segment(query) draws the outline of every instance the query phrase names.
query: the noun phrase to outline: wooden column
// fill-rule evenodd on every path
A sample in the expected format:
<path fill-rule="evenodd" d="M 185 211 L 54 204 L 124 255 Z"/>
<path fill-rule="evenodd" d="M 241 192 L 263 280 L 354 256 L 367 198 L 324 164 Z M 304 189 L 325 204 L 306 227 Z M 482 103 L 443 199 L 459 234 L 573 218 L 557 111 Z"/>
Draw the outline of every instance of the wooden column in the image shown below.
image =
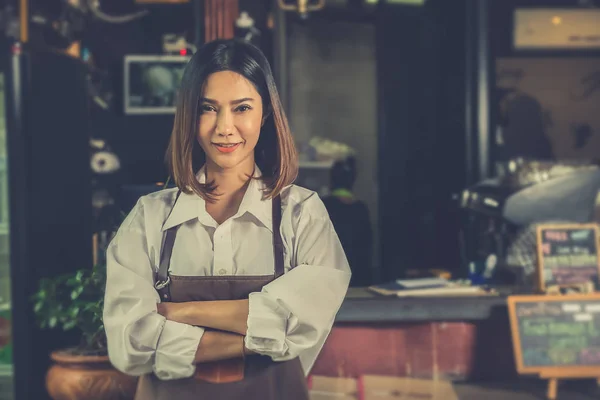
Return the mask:
<path fill-rule="evenodd" d="M 235 22 L 239 14 L 239 7 L 238 0 L 205 0 L 205 7 L 204 19 L 205 23 L 205 42 L 209 42 L 218 39 L 230 39 L 234 37 L 234 32 Z"/>

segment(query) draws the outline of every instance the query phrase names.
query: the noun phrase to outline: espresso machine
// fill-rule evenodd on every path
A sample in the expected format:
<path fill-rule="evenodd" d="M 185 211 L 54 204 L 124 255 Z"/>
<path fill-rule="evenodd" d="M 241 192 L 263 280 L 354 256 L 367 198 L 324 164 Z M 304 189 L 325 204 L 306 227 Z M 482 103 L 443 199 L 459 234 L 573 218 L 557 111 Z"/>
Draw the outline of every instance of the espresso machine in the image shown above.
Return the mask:
<path fill-rule="evenodd" d="M 462 264 L 467 275 L 485 273 L 489 279 L 494 271 L 495 280 L 506 281 L 521 281 L 533 273 L 535 260 L 535 225 L 542 223 L 588 223 L 594 221 L 596 199 L 600 190 L 600 165 L 591 162 L 551 161 L 517 159 L 507 162 L 504 173 L 495 178 L 482 181 L 462 191 L 457 200 L 462 214 L 462 222 L 460 231 Z"/>

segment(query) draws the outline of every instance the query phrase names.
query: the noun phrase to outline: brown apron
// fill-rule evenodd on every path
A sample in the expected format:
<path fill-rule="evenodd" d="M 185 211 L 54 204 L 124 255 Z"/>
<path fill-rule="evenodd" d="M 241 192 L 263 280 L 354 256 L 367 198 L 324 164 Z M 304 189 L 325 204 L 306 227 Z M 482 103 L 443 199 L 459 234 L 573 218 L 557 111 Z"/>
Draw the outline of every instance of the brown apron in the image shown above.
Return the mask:
<path fill-rule="evenodd" d="M 239 399 L 282 400 L 308 400 L 309 396 L 304 374 L 299 358 L 283 362 L 274 362 L 269 356 L 253 355 L 237 359 L 198 364 L 195 375 L 191 378 L 172 380 L 160 380 L 153 374 L 140 377 L 135 400 L 235 400 Z M 275 263 L 274 275 L 260 276 L 209 276 L 203 277 L 173 276 L 168 273 L 171 255 L 178 227 L 176 226 L 167 230 L 162 248 L 159 269 L 156 281 L 156 286 L 162 301 L 184 302 L 247 299 L 250 293 L 261 291 L 263 286 L 280 276 L 284 273 L 283 242 L 280 234 L 281 212 L 281 200 L 279 195 L 272 200 L 274 257 Z M 200 378 L 212 375 L 211 382 Z"/>

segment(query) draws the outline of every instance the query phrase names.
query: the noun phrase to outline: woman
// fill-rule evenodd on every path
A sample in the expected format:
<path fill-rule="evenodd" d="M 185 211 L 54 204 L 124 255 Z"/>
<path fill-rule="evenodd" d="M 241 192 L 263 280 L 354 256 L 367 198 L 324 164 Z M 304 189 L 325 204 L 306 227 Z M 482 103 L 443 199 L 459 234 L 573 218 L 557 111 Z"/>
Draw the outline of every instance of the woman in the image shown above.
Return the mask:
<path fill-rule="evenodd" d="M 107 280 L 104 313 L 110 359 L 114 366 L 127 374 L 141 376 L 136 397 L 140 399 L 308 399 L 305 378 L 327 337 L 349 284 L 350 272 L 346 258 L 323 204 L 316 194 L 291 184 L 297 174 L 297 155 L 267 60 L 257 47 L 238 41 L 216 41 L 203 46 L 192 58 L 183 75 L 167 158 L 177 189 L 165 190 L 142 197 L 123 223 L 107 251 Z"/>

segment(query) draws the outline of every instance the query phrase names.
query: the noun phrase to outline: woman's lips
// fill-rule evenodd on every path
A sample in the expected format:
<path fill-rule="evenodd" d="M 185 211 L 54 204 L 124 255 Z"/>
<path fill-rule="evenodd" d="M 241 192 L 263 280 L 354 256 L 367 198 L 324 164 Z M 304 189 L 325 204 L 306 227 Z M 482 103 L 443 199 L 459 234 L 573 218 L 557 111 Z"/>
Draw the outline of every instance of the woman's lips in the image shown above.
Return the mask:
<path fill-rule="evenodd" d="M 217 149 L 219 151 L 223 153 L 230 153 L 234 151 L 238 148 L 241 143 L 231 144 L 221 144 L 213 143 L 213 144 Z"/>

